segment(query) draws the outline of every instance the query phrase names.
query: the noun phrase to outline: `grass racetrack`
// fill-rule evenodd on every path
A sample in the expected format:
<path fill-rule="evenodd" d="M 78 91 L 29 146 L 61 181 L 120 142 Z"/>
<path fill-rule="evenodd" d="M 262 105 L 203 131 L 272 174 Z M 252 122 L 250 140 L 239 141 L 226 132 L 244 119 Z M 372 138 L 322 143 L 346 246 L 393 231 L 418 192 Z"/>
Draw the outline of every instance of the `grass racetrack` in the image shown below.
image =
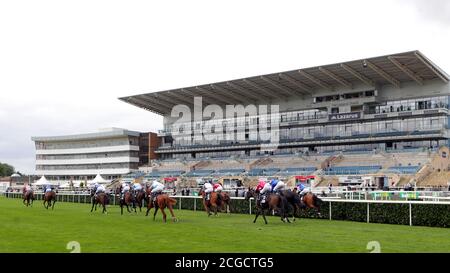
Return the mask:
<path fill-rule="evenodd" d="M 45 209 L 40 201 L 36 201 L 33 207 L 26 207 L 21 203 L 22 199 L 10 199 L 0 196 L 0 252 L 71 252 L 65 247 L 69 241 L 76 241 L 80 243 L 82 252 L 123 252 L 127 253 L 154 252 L 176 253 L 183 252 L 320 252 L 371 252 L 366 248 L 369 241 L 378 241 L 381 246 L 381 252 L 450 252 L 450 229 L 377 224 L 307 219 L 303 219 L 291 224 L 282 223 L 278 217 L 268 217 L 269 224 L 265 225 L 260 218 L 256 224 L 252 223 L 254 216 L 238 214 L 221 214 L 217 217 L 207 217 L 206 213 L 198 211 L 174 210 L 180 222 L 174 223 L 170 221 L 164 224 L 159 211 L 155 222 L 151 216 L 145 218 L 145 213 L 129 214 L 125 211 L 122 217 L 118 206 L 108 206 L 108 215 L 102 215 L 100 211 L 90 213 L 90 204 L 56 203 L 54 211 Z"/>

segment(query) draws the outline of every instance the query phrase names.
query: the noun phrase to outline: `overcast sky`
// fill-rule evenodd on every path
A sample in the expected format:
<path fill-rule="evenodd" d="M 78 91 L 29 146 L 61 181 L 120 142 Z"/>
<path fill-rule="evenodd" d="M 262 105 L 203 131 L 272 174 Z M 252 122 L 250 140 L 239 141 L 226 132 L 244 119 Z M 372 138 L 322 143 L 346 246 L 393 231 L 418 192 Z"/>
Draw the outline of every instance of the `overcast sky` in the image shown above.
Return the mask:
<path fill-rule="evenodd" d="M 95 131 L 99 128 L 118 127 L 142 131 L 154 131 L 162 127 L 162 119 L 156 115 L 120 101 L 118 97 L 264 74 L 418 49 L 446 71 L 450 72 L 450 1 L 440 0 L 312 1 L 265 1 L 261 0 L 191 1 L 97 1 L 93 0 L 63 1 L 27 1 L 0 1 L 0 162 L 12 163 L 20 172 L 33 173 L 35 152 L 31 136 L 75 134 Z"/>

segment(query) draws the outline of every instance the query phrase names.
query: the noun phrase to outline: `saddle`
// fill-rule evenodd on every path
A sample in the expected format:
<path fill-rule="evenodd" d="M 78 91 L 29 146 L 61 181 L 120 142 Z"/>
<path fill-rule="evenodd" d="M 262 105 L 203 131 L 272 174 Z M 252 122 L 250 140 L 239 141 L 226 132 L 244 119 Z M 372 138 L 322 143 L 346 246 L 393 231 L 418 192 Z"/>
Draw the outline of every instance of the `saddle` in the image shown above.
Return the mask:
<path fill-rule="evenodd" d="M 158 206 L 157 205 L 157 197 L 163 193 L 155 193 L 152 198 L 154 199 L 152 199 L 154 207 Z"/>
<path fill-rule="evenodd" d="M 261 204 L 265 204 L 267 200 L 267 194 L 262 194 L 259 196 L 259 200 Z"/>

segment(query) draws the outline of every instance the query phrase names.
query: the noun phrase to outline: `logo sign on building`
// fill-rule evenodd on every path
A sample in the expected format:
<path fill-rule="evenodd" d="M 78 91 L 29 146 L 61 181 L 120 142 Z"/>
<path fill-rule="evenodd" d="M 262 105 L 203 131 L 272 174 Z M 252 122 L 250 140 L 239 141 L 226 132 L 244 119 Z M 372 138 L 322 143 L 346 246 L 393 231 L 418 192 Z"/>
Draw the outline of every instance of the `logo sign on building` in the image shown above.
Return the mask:
<path fill-rule="evenodd" d="M 330 114 L 329 117 L 329 121 L 334 121 L 351 120 L 356 120 L 361 118 L 361 113 L 359 112 L 352 112 L 354 113 Z"/>

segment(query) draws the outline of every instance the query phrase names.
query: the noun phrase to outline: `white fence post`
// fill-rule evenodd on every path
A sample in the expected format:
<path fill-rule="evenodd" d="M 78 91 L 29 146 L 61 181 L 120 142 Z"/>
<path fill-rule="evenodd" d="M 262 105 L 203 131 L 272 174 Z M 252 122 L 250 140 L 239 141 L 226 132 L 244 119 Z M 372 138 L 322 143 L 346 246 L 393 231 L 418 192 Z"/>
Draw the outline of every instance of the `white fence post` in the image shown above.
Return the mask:
<path fill-rule="evenodd" d="M 367 202 L 367 223 L 371 222 L 370 221 L 370 208 L 369 204 L 371 203 Z"/>
<path fill-rule="evenodd" d="M 329 201 L 329 220 L 332 220 L 332 202 Z"/>
<path fill-rule="evenodd" d="M 251 216 L 252 212 L 251 207 L 252 209 L 251 204 L 252 203 L 251 200 L 252 200 L 250 197 L 249 202 L 249 213 Z"/>
<path fill-rule="evenodd" d="M 409 203 L 409 223 L 411 227 L 412 225 L 412 205 L 413 204 Z"/>
<path fill-rule="evenodd" d="M 180 196 L 179 201 L 179 208 L 181 211 L 181 202 L 182 198 Z"/>

